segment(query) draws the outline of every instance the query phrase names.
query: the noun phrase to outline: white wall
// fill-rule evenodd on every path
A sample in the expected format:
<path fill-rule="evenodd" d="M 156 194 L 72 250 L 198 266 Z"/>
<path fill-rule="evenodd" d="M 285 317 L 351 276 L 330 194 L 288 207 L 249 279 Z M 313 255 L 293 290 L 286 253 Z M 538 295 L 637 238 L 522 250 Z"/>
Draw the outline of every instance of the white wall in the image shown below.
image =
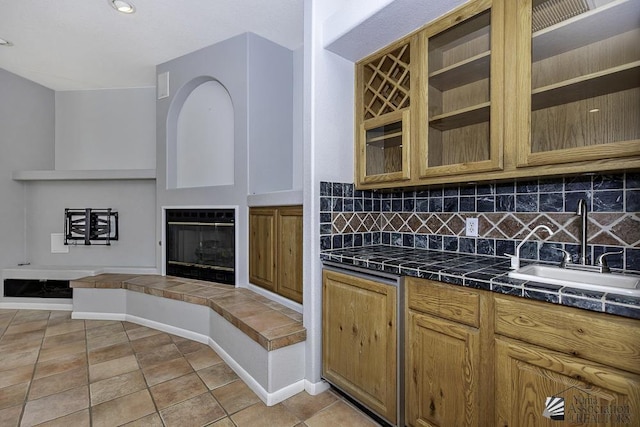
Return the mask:
<path fill-rule="evenodd" d="M 155 181 L 106 181 L 30 181 L 21 183 L 23 206 L 21 213 L 24 226 L 19 228 L 24 242 L 23 261 L 34 265 L 155 267 Z M 49 114 L 56 119 L 46 131 L 50 142 L 48 162 L 14 165 L 14 169 L 25 170 L 39 169 L 48 170 L 133 169 L 155 169 L 155 88 L 57 92 L 48 106 Z M 84 246 L 70 247 L 69 254 L 51 253 L 51 233 L 64 233 L 64 208 L 112 208 L 119 213 L 120 239 L 109 246 Z M 29 112 L 24 112 L 24 118 L 34 119 Z M 20 129 L 24 135 L 28 135 L 28 129 Z"/>
<path fill-rule="evenodd" d="M 114 89 L 79 91 L 55 92 L 55 170 L 148 169 L 155 169 L 155 87 L 143 88 Z"/>
<path fill-rule="evenodd" d="M 53 181 L 31 182 L 27 184 L 28 188 L 26 195 L 26 234 L 29 263 L 36 265 L 93 266 L 155 267 L 155 251 L 157 243 L 155 236 L 155 182 L 152 180 L 126 181 Z M 87 246 L 81 245 L 69 247 L 69 253 L 51 253 L 51 233 L 64 233 L 64 208 L 111 208 L 119 213 L 119 240 L 112 242 L 110 246 L 96 245 Z"/>
<path fill-rule="evenodd" d="M 304 159 L 303 155 L 304 137 L 303 125 L 304 117 L 303 107 L 304 81 L 303 77 L 304 69 L 304 47 L 301 47 L 293 52 L 293 121 L 292 125 L 293 131 L 292 138 L 293 144 L 292 148 L 293 174 L 293 182 L 292 189 L 299 190 L 303 188 L 304 170 L 303 163 Z"/>
<path fill-rule="evenodd" d="M 236 247 L 239 255 L 236 282 L 237 286 L 248 286 L 248 210 L 247 197 L 252 192 L 265 192 L 291 189 L 293 177 L 292 142 L 293 99 L 292 52 L 254 34 L 245 33 L 157 66 L 157 74 L 169 72 L 171 85 L 170 96 L 157 101 L 156 131 L 157 135 L 157 240 L 161 240 L 163 235 L 162 208 L 181 206 L 236 206 L 238 214 Z M 176 156 L 177 115 L 188 94 L 201 84 L 214 79 L 226 88 L 231 97 L 234 111 L 234 177 L 232 185 L 224 185 L 188 188 L 175 188 L 176 174 L 172 159 Z M 157 265 L 162 266 L 163 247 L 157 247 Z"/>
<path fill-rule="evenodd" d="M 175 163 L 168 164 L 176 168 L 176 188 L 184 188 L 223 185 L 234 185 L 234 117 L 233 104 L 227 89 L 214 79 L 200 85 L 191 92 L 185 101 L 178 115 Z"/>
<path fill-rule="evenodd" d="M 293 52 L 254 34 L 248 34 L 249 47 L 248 64 L 248 107 L 249 155 L 247 168 L 249 176 L 249 194 L 262 194 L 277 191 L 291 190 L 293 186 L 293 103 Z"/>
<path fill-rule="evenodd" d="M 354 174 L 353 147 L 354 64 L 324 49 L 322 35 L 324 21 L 344 4 L 339 0 L 319 2 L 311 0 L 305 0 L 304 100 L 304 286 L 303 317 L 307 332 L 306 349 L 306 379 L 314 384 L 320 381 L 322 361 L 321 357 L 322 297 L 321 263 L 319 256 L 319 181 L 352 182 Z"/>
<path fill-rule="evenodd" d="M 248 216 L 246 201 L 248 187 L 247 158 L 247 35 L 241 35 L 205 48 L 157 66 L 157 73 L 170 72 L 170 97 L 158 100 L 156 104 L 157 164 L 156 192 L 157 196 L 156 221 L 156 242 L 163 239 L 162 207 L 191 206 L 238 206 L 238 217 L 244 221 Z M 177 120 L 178 113 L 186 97 L 199 85 L 213 79 L 217 81 L 226 88 L 232 99 L 234 110 L 234 176 L 233 185 L 186 188 L 171 188 L 176 181 L 176 170 L 170 166 L 176 154 Z M 240 254 L 247 254 L 248 228 L 244 222 L 237 225 L 237 249 Z M 247 283 L 247 268 L 245 267 L 236 273 L 236 281 L 242 284 Z M 156 265 L 161 267 L 164 246 L 156 246 Z"/>
<path fill-rule="evenodd" d="M 0 195 L 3 201 L 0 205 L 0 268 L 26 262 L 36 265 L 136 266 L 155 267 L 155 181 L 35 181 L 19 182 L 11 180 L 11 170 L 54 170 L 57 161 L 63 169 L 153 169 L 155 165 L 155 92 L 154 88 L 71 92 L 55 92 L 0 69 L 0 141 Z M 64 229 L 64 208 L 94 208 L 112 208 L 120 213 L 120 239 L 111 246 L 71 247 L 69 254 L 51 254 L 51 233 L 62 233 Z"/>
<path fill-rule="evenodd" d="M 319 381 L 321 373 L 321 325 L 322 291 L 319 227 L 319 185 L 320 181 L 354 182 L 354 91 L 355 67 L 354 62 L 430 21 L 461 4 L 465 0 L 450 0 L 435 2 L 425 2 L 421 0 L 354 0 L 347 2 L 339 0 L 322 1 L 305 0 L 304 95 L 304 216 L 304 320 L 307 330 L 306 377 L 311 383 Z"/>
<path fill-rule="evenodd" d="M 52 169 L 54 162 L 54 91 L 1 69 L 0 70 L 0 133 L 0 267 L 12 266 L 27 261 L 25 234 L 25 200 L 26 184 L 11 180 L 11 170 Z"/>

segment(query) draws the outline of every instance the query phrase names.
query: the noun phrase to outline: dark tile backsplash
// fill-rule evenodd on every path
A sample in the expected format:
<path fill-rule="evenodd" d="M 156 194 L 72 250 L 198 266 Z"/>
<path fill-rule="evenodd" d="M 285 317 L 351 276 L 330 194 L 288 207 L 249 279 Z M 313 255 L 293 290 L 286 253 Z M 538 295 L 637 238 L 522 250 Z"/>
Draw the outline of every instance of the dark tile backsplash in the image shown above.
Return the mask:
<path fill-rule="evenodd" d="M 608 257 L 610 267 L 632 271 L 640 271 L 640 173 L 629 173 L 559 178 L 550 178 L 523 180 L 494 184 L 463 185 L 431 188 L 419 191 L 383 192 L 354 190 L 354 184 L 321 182 L 320 217 L 321 249 L 325 250 L 381 244 L 411 248 L 429 249 L 472 254 L 501 256 L 505 253 L 513 254 L 516 246 L 527 233 L 539 224 L 545 224 L 556 232 L 553 236 L 540 235 L 524 245 L 521 250 L 522 259 L 560 261 L 561 255 L 557 249 L 567 250 L 576 257 L 580 250 L 580 219 L 575 213 L 579 199 L 585 199 L 589 210 L 588 241 L 588 253 L 591 261 L 606 252 L 623 252 Z M 470 217 L 479 218 L 479 237 L 465 236 L 465 220 Z"/>

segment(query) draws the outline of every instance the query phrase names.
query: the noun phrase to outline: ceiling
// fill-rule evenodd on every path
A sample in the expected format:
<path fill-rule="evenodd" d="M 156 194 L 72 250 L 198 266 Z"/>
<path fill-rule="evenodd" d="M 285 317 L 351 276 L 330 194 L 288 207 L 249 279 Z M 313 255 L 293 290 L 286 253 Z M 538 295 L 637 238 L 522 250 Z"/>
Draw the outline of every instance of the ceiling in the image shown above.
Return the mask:
<path fill-rule="evenodd" d="M 0 37 L 13 43 L 12 47 L 0 47 L 0 67 L 6 70 L 57 91 L 114 88 L 147 87 L 156 85 L 155 69 L 156 65 L 245 32 L 253 32 L 292 50 L 299 48 L 303 42 L 303 0 L 131 0 L 137 12 L 129 15 L 120 13 L 111 7 L 108 0 L 0 0 Z"/>

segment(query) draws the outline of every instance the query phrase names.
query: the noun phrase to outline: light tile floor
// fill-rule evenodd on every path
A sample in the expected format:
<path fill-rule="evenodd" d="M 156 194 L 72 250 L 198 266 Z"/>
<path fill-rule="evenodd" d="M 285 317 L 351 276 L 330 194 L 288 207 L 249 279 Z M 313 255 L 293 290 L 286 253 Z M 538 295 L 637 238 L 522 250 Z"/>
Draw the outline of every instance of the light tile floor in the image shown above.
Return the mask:
<path fill-rule="evenodd" d="M 23 426 L 164 426 L 267 427 L 377 426 L 374 422 L 330 390 L 314 397 L 302 392 L 277 405 L 266 407 L 213 350 L 202 344 L 132 323 L 115 321 L 71 320 L 69 311 L 0 310 L 0 427 Z"/>

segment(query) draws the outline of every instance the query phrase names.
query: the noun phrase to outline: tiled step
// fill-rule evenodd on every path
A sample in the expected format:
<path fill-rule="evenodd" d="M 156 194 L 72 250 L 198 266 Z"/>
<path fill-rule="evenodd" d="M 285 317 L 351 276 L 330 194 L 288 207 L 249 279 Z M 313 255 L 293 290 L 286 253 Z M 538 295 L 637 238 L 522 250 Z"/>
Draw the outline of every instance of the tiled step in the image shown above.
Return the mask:
<path fill-rule="evenodd" d="M 209 307 L 240 330 L 246 335 L 268 351 L 274 350 L 301 342 L 306 341 L 306 330 L 302 323 L 302 315 L 276 302 L 270 300 L 248 289 L 236 288 L 226 285 L 197 280 L 169 276 L 149 275 L 114 274 L 109 273 L 81 278 L 70 282 L 71 288 L 122 289 Z"/>

